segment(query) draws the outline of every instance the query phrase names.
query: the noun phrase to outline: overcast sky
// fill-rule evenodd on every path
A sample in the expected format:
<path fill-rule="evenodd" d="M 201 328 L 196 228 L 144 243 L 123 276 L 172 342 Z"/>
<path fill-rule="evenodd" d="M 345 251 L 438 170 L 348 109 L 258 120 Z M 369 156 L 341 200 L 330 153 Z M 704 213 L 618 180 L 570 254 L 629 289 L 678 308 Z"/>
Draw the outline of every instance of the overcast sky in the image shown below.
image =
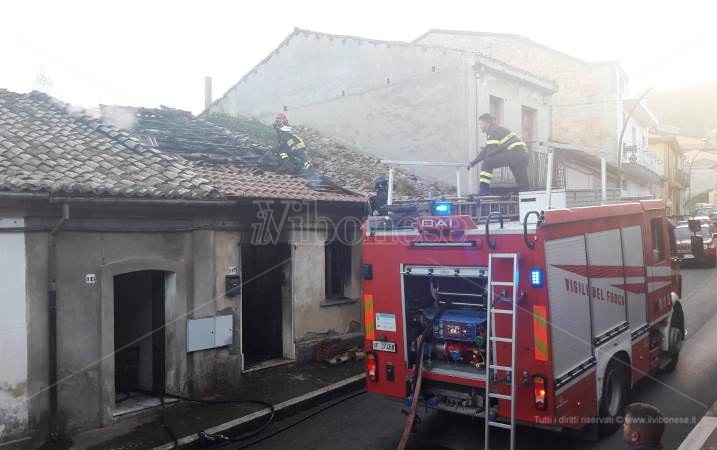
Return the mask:
<path fill-rule="evenodd" d="M 199 113 L 203 107 L 203 76 L 213 76 L 215 99 L 270 52 L 296 27 L 331 33 L 404 41 L 412 40 L 430 28 L 516 33 L 589 61 L 620 60 L 631 81 L 630 90 L 636 93 L 650 86 L 675 87 L 717 78 L 717 1 L 563 1 L 451 0 L 419 2 L 398 0 L 312 1 L 156 1 L 13 1 L 2 1 L 0 33 L 0 88 L 23 92 L 32 91 L 41 68 L 52 83 L 51 93 L 65 101 L 88 107 L 102 103 L 141 106 L 166 105 Z M 287 72 L 287 77 L 300 75 Z"/>

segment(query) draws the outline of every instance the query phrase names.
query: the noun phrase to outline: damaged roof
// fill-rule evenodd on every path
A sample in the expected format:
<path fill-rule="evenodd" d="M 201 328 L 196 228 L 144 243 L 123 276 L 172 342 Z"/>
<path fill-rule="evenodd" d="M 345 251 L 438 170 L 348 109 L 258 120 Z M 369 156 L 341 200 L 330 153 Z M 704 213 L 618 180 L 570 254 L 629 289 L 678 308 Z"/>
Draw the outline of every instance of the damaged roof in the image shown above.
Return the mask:
<path fill-rule="evenodd" d="M 189 199 L 203 199 L 222 198 L 222 193 L 183 161 L 142 145 L 131 135 L 86 114 L 42 93 L 20 94 L 0 89 L 0 190 L 16 192 L 40 192 L 79 196 L 142 197 Z"/>
<path fill-rule="evenodd" d="M 307 180 L 289 175 L 277 175 L 258 162 L 269 148 L 249 138 L 193 117 L 191 113 L 170 109 L 161 110 L 162 118 L 152 114 L 160 110 L 132 108 L 136 119 L 133 125 L 132 115 L 123 115 L 128 122 L 123 124 L 116 116 L 108 121 L 96 114 L 79 109 L 39 92 L 22 94 L 0 89 L 0 192 L 32 192 L 75 197 L 107 197 L 210 200 L 240 198 L 269 198 L 353 202 L 364 202 L 364 197 L 337 187 L 313 190 Z M 215 160 L 206 157 L 207 151 L 215 155 Z M 148 117 L 136 117 L 137 110 Z"/>
<path fill-rule="evenodd" d="M 225 162 L 229 160 L 234 164 L 251 166 L 272 164 L 268 156 L 272 147 L 261 143 L 247 135 L 230 130 L 194 116 L 190 112 L 166 107 L 150 108 L 109 105 L 101 105 L 100 112 L 104 121 L 127 130 L 144 144 L 166 153 L 180 154 L 184 159 L 197 160 L 213 159 L 218 162 Z"/>
<path fill-rule="evenodd" d="M 306 181 L 297 177 L 275 173 L 257 168 L 251 168 L 229 165 L 224 166 L 218 165 L 206 165 L 196 162 L 195 166 L 199 173 L 211 181 L 230 197 L 268 198 L 275 199 L 298 199 L 312 201 L 359 202 L 367 201 L 364 197 L 347 191 L 335 190 L 320 190 L 312 189 Z"/>

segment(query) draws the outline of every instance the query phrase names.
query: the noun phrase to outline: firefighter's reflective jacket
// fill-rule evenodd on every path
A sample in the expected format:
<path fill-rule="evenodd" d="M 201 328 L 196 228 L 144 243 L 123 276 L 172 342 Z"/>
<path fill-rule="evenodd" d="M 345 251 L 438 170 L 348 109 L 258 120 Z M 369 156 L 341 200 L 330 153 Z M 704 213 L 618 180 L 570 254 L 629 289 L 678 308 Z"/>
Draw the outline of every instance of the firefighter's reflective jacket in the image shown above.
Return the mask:
<path fill-rule="evenodd" d="M 486 145 L 484 149 L 484 153 L 490 153 L 494 151 L 507 150 L 507 151 L 518 150 L 526 151 L 527 149 L 525 142 L 521 141 L 515 133 L 503 127 L 497 125 L 493 125 L 486 131 L 487 137 Z"/>
<path fill-rule="evenodd" d="M 294 166 L 295 169 L 307 169 L 312 167 L 312 164 L 308 157 L 305 143 L 297 134 L 293 133 L 289 127 L 282 127 L 278 133 L 279 145 L 275 151 L 276 155 L 281 161 L 283 165 L 287 165 Z"/>

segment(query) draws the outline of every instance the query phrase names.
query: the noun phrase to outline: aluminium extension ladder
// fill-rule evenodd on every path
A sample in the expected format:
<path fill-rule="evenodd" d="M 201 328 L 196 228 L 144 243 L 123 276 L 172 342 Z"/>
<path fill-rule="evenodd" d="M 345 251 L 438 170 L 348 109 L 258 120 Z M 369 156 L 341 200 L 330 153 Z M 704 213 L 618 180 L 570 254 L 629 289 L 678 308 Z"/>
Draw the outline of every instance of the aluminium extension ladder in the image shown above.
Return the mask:
<path fill-rule="evenodd" d="M 488 292 L 487 301 L 487 327 L 486 334 L 487 338 L 485 363 L 486 367 L 486 395 L 484 399 L 485 425 L 485 450 L 490 450 L 490 428 L 501 428 L 510 430 L 510 450 L 515 450 L 515 429 L 516 361 L 516 326 L 519 276 L 518 271 L 519 254 L 513 253 L 495 253 L 489 255 L 487 288 Z M 491 399 L 505 400 L 510 403 L 510 423 L 499 422 L 491 418 Z M 512 260 L 513 281 L 493 281 L 494 260 L 499 259 L 506 260 Z M 504 337 L 495 336 L 495 316 L 500 314 L 510 315 L 512 322 L 510 337 Z M 492 378 L 500 372 L 506 373 L 510 380 L 510 395 L 496 393 L 491 391 Z M 511 344 L 510 366 L 502 366 L 497 364 L 497 348 L 495 344 L 499 342 Z M 504 309 L 496 308 L 497 303 L 494 297 L 495 288 L 511 288 L 513 295 L 506 298 L 498 294 L 498 299 L 510 303 L 511 309 Z"/>

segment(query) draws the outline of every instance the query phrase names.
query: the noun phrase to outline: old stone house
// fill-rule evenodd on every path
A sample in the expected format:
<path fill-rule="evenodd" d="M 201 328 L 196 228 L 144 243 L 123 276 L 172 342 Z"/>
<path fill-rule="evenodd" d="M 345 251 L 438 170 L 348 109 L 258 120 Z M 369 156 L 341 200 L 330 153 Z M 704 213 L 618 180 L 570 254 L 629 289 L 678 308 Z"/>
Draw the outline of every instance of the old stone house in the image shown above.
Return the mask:
<path fill-rule="evenodd" d="M 250 139 L 177 111 L 161 109 L 103 108 L 102 117 L 75 109 L 41 93 L 20 94 L 0 89 L 0 284 L 2 288 L 0 324 L 0 442 L 59 428 L 66 432 L 111 424 L 122 410 L 115 397 L 124 389 L 199 395 L 230 387 L 248 370 L 312 358 L 312 347 L 321 339 L 360 340 L 360 253 L 354 243 L 364 208 L 365 198 L 327 182 L 274 173 L 262 160 L 267 148 Z"/>
<path fill-rule="evenodd" d="M 486 138 L 478 129 L 477 117 L 484 112 L 493 112 L 501 123 L 521 134 L 534 153 L 534 171 L 544 173 L 546 145 L 550 137 L 551 97 L 557 89 L 554 82 L 473 50 L 454 49 L 432 44 L 385 41 L 296 29 L 270 54 L 205 111 L 255 117 L 269 123 L 277 111 L 285 111 L 292 122 L 314 128 L 352 148 L 384 159 L 439 162 L 465 164 L 476 156 Z M 456 183 L 455 167 L 418 171 L 444 182 Z M 462 172 L 462 184 L 477 183 L 477 176 L 468 177 Z M 510 180 L 494 174 L 494 182 Z M 534 178 L 534 185 L 545 184 L 543 180 Z"/>

